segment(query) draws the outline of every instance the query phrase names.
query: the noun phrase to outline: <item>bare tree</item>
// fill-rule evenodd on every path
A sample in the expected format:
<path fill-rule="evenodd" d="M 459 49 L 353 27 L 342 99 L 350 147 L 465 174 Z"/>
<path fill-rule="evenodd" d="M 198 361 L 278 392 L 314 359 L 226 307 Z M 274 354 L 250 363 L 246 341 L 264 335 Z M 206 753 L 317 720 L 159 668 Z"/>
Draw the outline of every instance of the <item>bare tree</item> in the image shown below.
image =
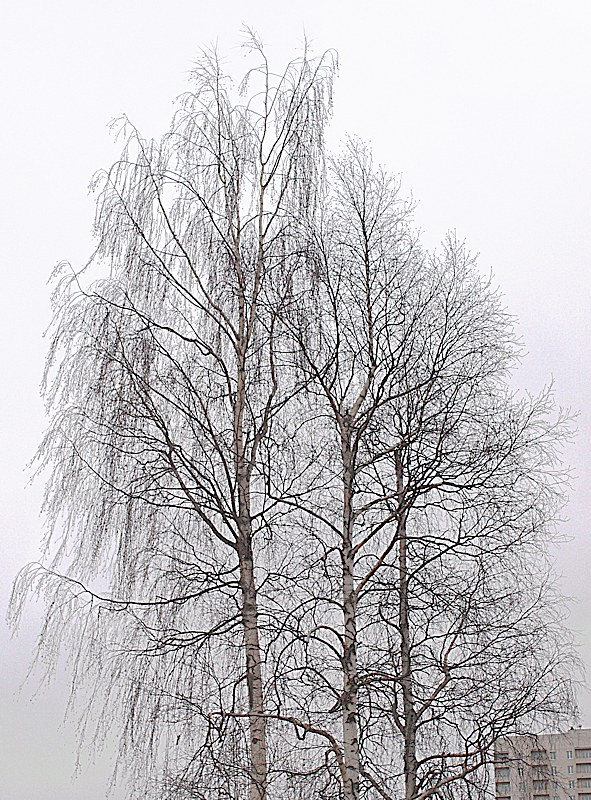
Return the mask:
<path fill-rule="evenodd" d="M 556 468 L 558 448 L 568 431 L 567 418 L 555 410 L 549 391 L 534 399 L 513 395 L 507 381 L 518 354 L 511 324 L 490 284 L 482 279 L 462 245 L 450 236 L 441 254 L 430 257 L 419 248 L 410 226 L 410 206 L 400 200 L 397 181 L 373 165 L 370 152 L 354 140 L 330 166 L 329 193 L 309 233 L 308 298 L 291 317 L 309 404 L 310 433 L 317 451 L 314 467 L 302 482 L 298 504 L 310 520 L 308 567 L 298 588 L 303 602 L 291 612 L 292 645 L 285 655 L 300 667 L 292 671 L 294 700 L 305 686 L 307 718 L 338 764 L 333 795 L 351 800 L 366 796 L 412 800 L 483 790 L 496 737 L 570 714 L 572 653 L 560 624 L 560 606 L 548 582 L 545 556 L 561 499 L 563 480 Z"/>
<path fill-rule="evenodd" d="M 96 252 L 93 261 L 111 270 L 109 275 L 83 288 L 84 276 L 63 268 L 55 295 L 55 318 L 45 389 L 53 420 L 40 452 L 41 466 L 50 473 L 45 508 L 49 522 L 48 547 L 58 544 L 50 569 L 34 565 L 24 572 L 16 588 L 16 610 L 28 588 L 45 593 L 50 604 L 40 643 L 43 657 L 54 659 L 65 631 L 74 648 L 75 682 L 85 676 L 106 691 L 92 697 L 106 727 L 117 710 L 124 723 L 124 744 L 138 788 L 163 757 L 170 787 L 196 797 L 238 797 L 247 783 L 249 800 L 267 797 L 268 753 L 258 579 L 273 586 L 264 553 L 272 543 L 276 502 L 268 499 L 261 465 L 270 458 L 273 422 L 297 387 L 298 378 L 281 371 L 282 348 L 279 315 L 290 293 L 290 276 L 299 257 L 293 222 L 312 212 L 322 176 L 323 130 L 329 114 L 335 59 L 330 53 L 313 60 L 305 53 L 279 76 L 272 73 L 257 38 L 251 35 L 248 46 L 259 62 L 242 81 L 239 100 L 215 53 L 204 53 L 192 72 L 193 90 L 185 95 L 169 132 L 158 142 L 145 140 L 125 119 L 121 129 L 127 141 L 120 161 L 97 178 Z"/>
<path fill-rule="evenodd" d="M 369 149 L 350 140 L 339 157 L 325 160 L 323 133 L 330 109 L 334 57 L 301 57 L 278 76 L 271 72 L 257 38 L 249 40 L 258 65 L 246 75 L 238 101 L 214 53 L 202 56 L 170 130 L 160 142 L 146 141 L 125 121 L 123 157 L 98 179 L 96 264 L 109 272 L 94 282 L 63 269 L 55 294 L 56 314 L 45 382 L 52 422 L 40 452 L 41 468 L 50 472 L 46 499 L 50 565 L 25 568 L 15 588 L 14 616 L 32 590 L 49 601 L 39 655 L 54 666 L 64 632 L 71 645 L 74 683 L 94 686 L 81 727 L 97 723 L 99 742 L 115 717 L 123 725 L 122 755 L 138 795 L 151 788 L 158 797 L 342 800 L 482 796 L 490 754 L 498 737 L 530 729 L 571 709 L 571 654 L 546 570 L 547 545 L 553 534 L 563 483 L 556 457 L 569 425 L 547 392 L 536 398 L 513 394 L 507 381 L 520 351 L 500 299 L 453 236 L 432 256 L 421 249 L 397 180 L 373 164 Z"/>

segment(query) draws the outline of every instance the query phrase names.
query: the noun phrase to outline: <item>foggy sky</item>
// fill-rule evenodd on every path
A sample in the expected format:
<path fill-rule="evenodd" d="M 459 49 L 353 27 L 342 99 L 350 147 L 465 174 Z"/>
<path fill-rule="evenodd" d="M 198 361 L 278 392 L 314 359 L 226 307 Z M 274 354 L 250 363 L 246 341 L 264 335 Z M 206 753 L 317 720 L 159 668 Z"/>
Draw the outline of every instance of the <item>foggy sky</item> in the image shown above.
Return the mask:
<path fill-rule="evenodd" d="M 433 246 L 454 228 L 502 290 L 508 310 L 517 316 L 528 353 L 514 383 L 535 392 L 553 378 L 558 402 L 579 411 L 577 440 L 566 451 L 575 479 L 563 531 L 570 538 L 555 556 L 563 590 L 573 598 L 570 624 L 581 642 L 581 655 L 591 670 L 591 539 L 586 528 L 590 510 L 591 364 L 589 292 L 591 281 L 591 71 L 591 7 L 588 2 L 526 0 L 416 0 L 356 3 L 333 0 L 306 0 L 294 3 L 180 0 L 104 0 L 94 4 L 71 0 L 5 4 L 0 21 L 0 58 L 2 62 L 0 153 L 1 161 L 0 224 L 3 283 L 0 295 L 0 530 L 3 544 L 0 573 L 0 797 L 4 800 L 99 800 L 104 798 L 109 756 L 100 757 L 94 767 L 83 761 L 80 778 L 73 780 L 75 748 L 72 722 L 63 723 L 65 680 L 32 696 L 32 686 L 13 694 L 25 676 L 38 621 L 31 611 L 20 637 L 11 641 L 3 621 L 11 584 L 18 567 L 38 557 L 42 528 L 39 513 L 41 486 L 25 487 L 31 472 L 27 467 L 45 426 L 38 390 L 46 347 L 42 334 L 50 319 L 48 276 L 56 262 L 65 258 L 79 267 L 90 256 L 93 203 L 86 188 L 94 171 L 115 161 L 119 148 L 108 132 L 107 122 L 125 112 L 145 136 L 159 136 L 169 124 L 173 98 L 186 88 L 186 75 L 200 47 L 217 41 L 238 75 L 245 65 L 238 44 L 243 22 L 258 30 L 278 68 L 297 54 L 304 30 L 317 51 L 336 47 L 341 66 L 335 94 L 334 142 L 346 131 L 371 141 L 378 160 L 402 176 L 403 191 L 419 201 L 415 217 L 427 246 Z M 591 727 L 591 693 L 581 692 L 581 724 Z"/>

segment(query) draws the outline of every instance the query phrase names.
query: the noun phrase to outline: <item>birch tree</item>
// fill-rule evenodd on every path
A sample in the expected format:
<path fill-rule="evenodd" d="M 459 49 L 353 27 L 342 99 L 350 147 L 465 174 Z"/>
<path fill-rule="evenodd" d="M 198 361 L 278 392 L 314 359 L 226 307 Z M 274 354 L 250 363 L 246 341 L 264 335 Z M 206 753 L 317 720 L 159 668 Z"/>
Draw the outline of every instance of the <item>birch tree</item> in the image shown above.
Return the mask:
<path fill-rule="evenodd" d="M 122 727 L 121 765 L 129 770 L 135 796 L 241 800 L 343 800 L 483 796 L 487 765 L 496 739 L 557 719 L 572 708 L 572 655 L 545 566 L 564 487 L 557 458 L 569 424 L 548 393 L 532 398 L 510 390 L 510 376 L 520 354 L 510 317 L 462 244 L 451 235 L 436 254 L 422 249 L 397 180 L 374 163 L 368 147 L 350 139 L 337 157 L 326 157 L 323 136 L 331 105 L 335 58 L 304 55 L 275 76 L 256 38 L 249 45 L 257 63 L 235 91 L 214 53 L 203 54 L 169 131 L 159 142 L 146 140 L 125 120 L 122 159 L 97 179 L 96 252 L 90 266 L 104 271 L 98 280 L 60 268 L 45 392 L 52 419 L 39 458 L 47 475 L 48 565 L 26 567 L 16 585 L 13 609 L 15 620 L 28 593 L 39 592 L 48 600 L 38 656 L 52 670 L 64 639 L 69 641 L 75 693 L 92 686 L 81 725 L 100 742 L 115 721 Z"/>
<path fill-rule="evenodd" d="M 340 769 L 334 773 L 334 796 L 354 800 L 364 796 L 412 800 L 485 791 L 486 765 L 497 737 L 504 731 L 516 732 L 572 712 L 572 654 L 560 623 L 560 605 L 547 582 L 546 555 L 564 488 L 556 457 L 568 430 L 567 418 L 554 408 L 550 392 L 535 398 L 513 394 L 507 381 L 519 354 L 511 322 L 492 288 L 460 243 L 451 235 L 438 255 L 421 250 L 412 231 L 410 206 L 401 199 L 397 180 L 374 165 L 368 148 L 351 140 L 340 157 L 330 162 L 327 196 L 309 234 L 309 295 L 291 318 L 310 408 L 311 439 L 317 442 L 315 466 L 301 486 L 299 505 L 310 523 L 309 560 L 315 566 L 298 586 L 304 600 L 292 616 L 293 653 L 287 647 L 285 658 L 301 665 L 294 682 L 307 688 L 305 705 L 321 751 L 323 741 Z"/>
<path fill-rule="evenodd" d="M 264 628 L 257 580 L 273 584 L 265 553 L 272 540 L 276 502 L 267 498 L 261 467 L 277 444 L 269 439 L 275 420 L 297 388 L 298 377 L 283 371 L 280 314 L 290 294 L 290 277 L 301 245 L 293 237 L 294 221 L 313 211 L 323 163 L 323 131 L 330 111 L 335 59 L 330 53 L 314 60 L 305 54 L 275 76 L 255 36 L 247 45 L 256 62 L 236 91 L 215 53 L 205 52 L 192 71 L 192 89 L 184 96 L 169 132 L 159 141 L 146 140 L 125 119 L 120 126 L 125 145 L 119 162 L 97 177 L 96 252 L 92 262 L 108 274 L 90 284 L 66 265 L 60 268 L 45 391 L 52 419 L 40 452 L 41 467 L 49 473 L 45 507 L 49 525 L 48 546 L 56 549 L 50 568 L 33 566 L 24 571 L 16 590 L 16 612 L 27 588 L 43 593 L 50 603 L 41 639 L 41 658 L 55 659 L 63 634 L 72 642 L 76 684 L 85 677 L 105 691 L 93 694 L 105 736 L 113 716 L 123 721 L 123 753 L 131 764 L 133 782 L 141 795 L 163 758 L 168 790 L 193 797 L 246 797 L 263 800 L 268 790 L 268 740 L 265 713 Z"/>

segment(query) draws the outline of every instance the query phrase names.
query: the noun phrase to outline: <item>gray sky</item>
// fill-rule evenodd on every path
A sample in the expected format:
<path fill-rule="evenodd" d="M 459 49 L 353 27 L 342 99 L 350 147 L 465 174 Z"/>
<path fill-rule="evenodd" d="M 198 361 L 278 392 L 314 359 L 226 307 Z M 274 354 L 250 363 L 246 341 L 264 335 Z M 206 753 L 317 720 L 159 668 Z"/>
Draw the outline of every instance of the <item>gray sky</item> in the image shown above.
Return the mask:
<path fill-rule="evenodd" d="M 3 544 L 0 565 L 0 798 L 8 800 L 97 800 L 104 798 L 108 756 L 83 766 L 79 779 L 71 779 L 75 763 L 72 724 L 63 722 L 64 681 L 32 698 L 30 689 L 12 695 L 25 673 L 35 635 L 36 616 L 29 614 L 22 636 L 11 642 L 3 621 L 11 582 L 19 566 L 37 556 L 41 529 L 38 510 L 40 487 L 26 488 L 27 467 L 45 424 L 38 389 L 45 351 L 42 333 L 49 319 L 48 273 L 60 258 L 80 265 L 91 252 L 92 201 L 86 192 L 93 171 L 110 164 L 119 152 L 105 126 L 124 111 L 146 135 L 160 135 L 168 125 L 174 97 L 186 88 L 186 73 L 200 46 L 216 41 L 240 73 L 243 58 L 236 47 L 243 22 L 258 30 L 278 66 L 295 55 L 304 29 L 318 51 L 332 46 L 339 51 L 341 68 L 335 96 L 334 138 L 348 131 L 372 142 L 378 159 L 402 176 L 403 188 L 419 201 L 416 217 L 428 245 L 435 244 L 454 227 L 502 288 L 509 310 L 516 315 L 529 353 L 518 376 L 519 384 L 535 392 L 553 376 L 559 402 L 580 411 L 578 439 L 566 453 L 576 475 L 564 531 L 571 538 L 556 555 L 563 588 L 574 599 L 570 623 L 580 639 L 582 657 L 591 670 L 591 539 L 586 525 L 591 507 L 589 448 L 591 433 L 591 361 L 589 292 L 591 280 L 591 4 L 586 0 L 445 0 L 382 1 L 304 0 L 293 3 L 229 0 L 103 0 L 93 3 L 76 0 L 6 2 L 0 15 L 1 108 L 0 147 L 0 233 L 3 282 L 0 297 L 0 528 Z M 591 693 L 581 692 L 581 723 L 591 727 Z"/>

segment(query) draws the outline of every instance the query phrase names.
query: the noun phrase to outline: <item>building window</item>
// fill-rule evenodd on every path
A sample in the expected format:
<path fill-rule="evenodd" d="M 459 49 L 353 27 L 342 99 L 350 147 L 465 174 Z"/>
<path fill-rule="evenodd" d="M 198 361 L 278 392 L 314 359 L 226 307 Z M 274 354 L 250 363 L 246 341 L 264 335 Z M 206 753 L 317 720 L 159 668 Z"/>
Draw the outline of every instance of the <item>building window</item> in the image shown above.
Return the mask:
<path fill-rule="evenodd" d="M 583 764 L 576 763 L 576 772 L 578 773 L 582 773 L 591 774 L 591 763 L 587 764 L 583 763 Z"/>
<path fill-rule="evenodd" d="M 575 788 L 575 787 L 576 784 L 574 780 L 569 780 L 568 783 L 568 788 Z"/>
<path fill-rule="evenodd" d="M 550 758 L 551 760 L 555 760 L 556 758 L 556 752 L 554 751 L 550 751 Z"/>
<path fill-rule="evenodd" d="M 573 752 L 572 750 L 568 750 L 566 755 L 567 759 L 572 759 L 573 757 Z"/>
<path fill-rule="evenodd" d="M 536 750 L 531 752 L 531 757 L 532 761 L 537 762 L 541 762 L 545 760 L 545 752 L 542 750 Z"/>
<path fill-rule="evenodd" d="M 568 765 L 567 770 L 568 774 L 572 774 L 574 773 L 574 769 L 573 765 Z"/>
<path fill-rule="evenodd" d="M 556 775 L 557 773 L 557 767 L 553 767 L 555 766 L 551 767 L 551 773 L 552 775 Z"/>
<path fill-rule="evenodd" d="M 524 768 L 522 767 L 518 767 L 518 775 L 521 777 L 523 777 L 524 773 Z"/>

